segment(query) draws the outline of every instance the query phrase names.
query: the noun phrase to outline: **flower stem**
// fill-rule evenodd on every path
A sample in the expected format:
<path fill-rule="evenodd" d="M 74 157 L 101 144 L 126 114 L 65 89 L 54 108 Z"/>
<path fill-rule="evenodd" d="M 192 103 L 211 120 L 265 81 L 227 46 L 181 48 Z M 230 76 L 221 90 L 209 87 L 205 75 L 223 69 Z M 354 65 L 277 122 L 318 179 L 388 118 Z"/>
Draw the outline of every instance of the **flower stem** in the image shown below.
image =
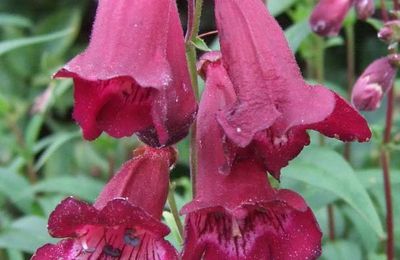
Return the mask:
<path fill-rule="evenodd" d="M 392 87 L 388 94 L 388 99 L 386 117 L 386 122 L 384 134 L 383 145 L 381 151 L 381 158 L 383 174 L 384 186 L 386 206 L 386 218 L 387 240 L 386 250 L 388 260 L 394 260 L 394 238 L 393 215 L 392 194 L 391 190 L 390 169 L 390 153 L 386 145 L 390 143 L 393 117 L 394 103 L 394 87 Z"/>
<path fill-rule="evenodd" d="M 352 96 L 351 95 L 352 88 L 354 84 L 355 80 L 355 46 L 354 25 L 353 23 L 349 23 L 345 25 L 346 42 L 346 46 L 347 68 L 347 78 L 348 84 L 347 89 L 348 97 Z M 351 144 L 352 143 L 348 142 L 344 145 L 343 157 L 350 163 L 351 163 Z"/>
<path fill-rule="evenodd" d="M 177 209 L 177 206 L 175 198 L 175 190 L 174 185 L 170 183 L 169 187 L 168 200 L 168 204 L 172 214 L 175 222 L 178 229 L 179 235 L 179 242 L 182 243 L 184 234 L 183 233 L 183 226 L 181 220 L 179 216 L 179 213 Z"/>
<path fill-rule="evenodd" d="M 196 100 L 199 101 L 199 89 L 198 85 L 196 65 L 197 57 L 196 49 L 193 43 L 197 36 L 198 36 L 203 3 L 203 0 L 188 0 L 188 25 L 186 37 L 186 53 L 189 70 L 190 73 L 192 86 L 196 97 Z M 196 194 L 196 187 L 197 165 L 197 151 L 196 142 L 197 124 L 195 120 L 191 128 L 191 136 L 190 138 L 191 142 L 190 147 L 190 167 L 193 196 Z"/>

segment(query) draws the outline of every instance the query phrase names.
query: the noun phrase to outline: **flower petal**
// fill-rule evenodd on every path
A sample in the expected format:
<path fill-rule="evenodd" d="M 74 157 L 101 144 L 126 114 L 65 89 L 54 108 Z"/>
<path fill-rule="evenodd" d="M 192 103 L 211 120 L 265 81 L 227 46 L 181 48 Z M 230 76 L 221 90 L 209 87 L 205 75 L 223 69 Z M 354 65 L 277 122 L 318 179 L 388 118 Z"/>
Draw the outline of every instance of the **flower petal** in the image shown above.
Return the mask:
<path fill-rule="evenodd" d="M 164 205 L 167 198 L 169 186 L 169 168 L 175 163 L 176 157 L 176 152 L 173 147 L 160 148 L 160 149 L 144 146 L 135 150 L 135 157 L 131 160 L 126 162 L 105 187 L 97 199 L 94 205 L 96 208 L 101 209 L 106 206 L 109 202 L 115 198 L 125 198 L 130 204 L 139 206 L 145 211 L 157 220 L 161 218 Z"/>
<path fill-rule="evenodd" d="M 73 116 L 82 128 L 85 139 L 92 140 L 96 138 L 104 131 L 113 136 L 118 138 L 131 135 L 136 132 L 144 129 L 152 125 L 152 119 L 150 113 L 154 91 L 150 89 L 142 89 L 129 79 L 125 78 L 120 78 L 104 81 L 89 81 L 79 78 L 74 79 L 75 84 L 74 93 L 75 103 Z"/>
<path fill-rule="evenodd" d="M 69 197 L 62 201 L 51 214 L 49 218 L 48 225 L 48 231 L 51 236 L 60 238 L 65 237 L 72 237 L 79 236 L 80 230 L 86 225 L 95 225 L 99 223 L 97 214 L 97 210 L 91 205 L 73 198 Z"/>
<path fill-rule="evenodd" d="M 328 90 L 317 87 L 309 87 L 303 79 L 298 66 L 279 25 L 264 7 L 260 1 L 231 1 L 215 0 L 217 25 L 220 35 L 222 58 L 234 87 L 239 101 L 223 111 L 218 117 L 220 123 L 228 137 L 241 147 L 247 146 L 252 140 L 256 133 L 274 126 L 280 136 L 291 127 L 298 125 L 315 123 L 323 120 L 333 111 L 335 98 Z"/>
<path fill-rule="evenodd" d="M 284 260 L 311 259 L 317 259 L 321 252 L 321 242 L 322 234 L 311 210 L 307 208 L 303 211 L 298 211 L 279 201 L 269 203 L 258 209 L 242 209 L 247 212 L 243 218 L 238 218 L 228 212 L 218 211 L 213 212 L 202 210 L 190 213 L 187 217 L 185 227 L 186 239 L 183 252 L 183 259 L 203 259 L 207 260 L 228 259 L 280 259 Z"/>
<path fill-rule="evenodd" d="M 68 260 L 74 260 L 79 253 L 80 249 L 77 245 L 74 244 L 74 240 L 72 239 L 64 239 L 55 245 L 53 244 L 47 244 L 39 248 L 31 258 L 31 260 L 61 260 L 59 259 Z"/>

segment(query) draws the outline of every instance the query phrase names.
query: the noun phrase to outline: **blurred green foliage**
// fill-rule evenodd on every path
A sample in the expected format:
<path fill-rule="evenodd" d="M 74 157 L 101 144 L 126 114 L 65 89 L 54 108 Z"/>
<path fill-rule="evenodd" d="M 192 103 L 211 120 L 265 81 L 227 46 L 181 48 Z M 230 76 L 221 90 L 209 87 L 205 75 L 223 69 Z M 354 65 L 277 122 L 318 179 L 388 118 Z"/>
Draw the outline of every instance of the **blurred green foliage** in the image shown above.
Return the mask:
<path fill-rule="evenodd" d="M 52 74 L 87 45 L 96 5 L 96 1 L 82 0 L 0 0 L 0 259 L 26 259 L 42 244 L 56 241 L 48 235 L 46 228 L 47 217 L 63 197 L 74 196 L 90 202 L 94 200 L 104 184 L 131 154 L 132 149 L 139 144 L 135 137 L 116 140 L 104 135 L 93 142 L 86 142 L 81 137 L 80 130 L 71 118 L 73 103 L 72 81 L 68 80 L 52 80 Z M 285 169 L 280 187 L 294 189 L 303 195 L 313 209 L 325 234 L 323 259 L 368 259 L 372 260 L 385 259 L 384 241 L 386 236 L 384 230 L 385 205 L 381 171 L 379 167 L 379 151 L 384 125 L 385 103 L 380 110 L 366 115 L 374 132 L 374 137 L 369 144 L 352 144 L 352 161 L 348 164 L 341 155 L 344 146 L 336 140 L 327 140 L 324 148 L 318 147 L 319 136 L 312 132 L 313 145 L 309 147 Z M 285 29 L 291 48 L 297 52 L 297 59 L 309 81 L 316 81 L 316 64 L 319 55 L 316 47 L 319 43 L 325 55 L 325 85 L 345 95 L 347 91 L 345 34 L 331 39 L 321 40 L 311 33 L 307 22 L 312 6 L 308 0 L 270 1 L 271 9 Z M 355 30 L 356 50 L 356 69 L 357 75 L 373 60 L 386 53 L 384 44 L 376 40 L 377 19 L 366 22 L 358 22 L 350 15 L 347 22 Z M 171 175 L 177 187 L 175 195 L 179 208 L 191 199 L 188 169 L 189 147 L 188 139 L 178 144 L 181 159 Z M 400 168 L 399 164 L 400 136 L 400 120 L 397 116 L 394 125 L 394 141 L 391 145 L 392 151 L 392 179 L 395 213 L 395 223 L 399 225 L 400 207 Z M 328 228 L 327 205 L 333 205 L 335 216 L 336 241 L 331 241 L 327 238 Z M 180 247 L 175 224 L 167 207 L 163 217 L 173 231 L 169 238 L 175 246 Z M 211 30 L 214 24 L 209 16 L 211 5 L 207 4 L 203 32 Z M 218 48 L 217 39 L 206 39 L 212 49 Z M 396 226 L 396 240 L 400 242 L 400 228 Z M 199 41 L 200 48 L 206 50 L 205 43 Z M 396 246 L 396 253 L 400 254 L 399 242 Z M 180 6 L 184 7 L 184 1 L 180 1 Z"/>

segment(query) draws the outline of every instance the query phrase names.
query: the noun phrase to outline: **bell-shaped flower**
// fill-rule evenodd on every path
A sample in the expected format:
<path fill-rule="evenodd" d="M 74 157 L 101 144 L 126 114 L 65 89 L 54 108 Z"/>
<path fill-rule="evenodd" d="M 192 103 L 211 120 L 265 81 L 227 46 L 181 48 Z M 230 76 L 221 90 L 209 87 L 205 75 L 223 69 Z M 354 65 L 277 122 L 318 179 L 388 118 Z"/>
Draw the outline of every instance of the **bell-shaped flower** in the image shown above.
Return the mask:
<path fill-rule="evenodd" d="M 223 82 L 230 81 L 227 85 L 231 85 L 236 96 L 234 102 L 217 113 L 217 119 L 229 140 L 228 150 L 230 153 L 236 149 L 232 145 L 241 148 L 257 149 L 256 155 L 262 156 L 267 170 L 278 179 L 281 168 L 287 165 L 289 161 L 298 155 L 304 146 L 309 144 L 309 137 L 305 130 L 310 129 L 315 130 L 329 137 L 333 137 L 345 141 L 366 141 L 370 139 L 371 133 L 364 118 L 344 100 L 333 92 L 322 86 L 310 86 L 303 79 L 299 68 L 285 38 L 282 30 L 275 20 L 263 6 L 262 2 L 257 0 L 241 1 L 234 1 L 216 0 L 215 5 L 217 26 L 219 30 L 222 55 L 222 64 L 226 70 L 226 79 L 218 79 Z M 213 82 L 217 80 L 208 78 L 207 73 L 207 81 Z M 225 93 L 232 92 L 225 87 Z"/>
<path fill-rule="evenodd" d="M 229 156 L 229 141 L 225 139 L 223 130 L 216 120 L 217 112 L 222 108 L 234 103 L 236 99 L 236 94 L 225 69 L 222 65 L 220 52 L 211 52 L 204 55 L 199 62 L 198 67 L 200 74 L 206 78 L 206 87 L 201 100 L 197 121 L 198 127 L 196 137 L 198 160 L 196 183 L 196 195 L 193 201 L 185 206 L 181 213 L 186 214 L 185 233 L 185 242 L 182 256 L 183 260 L 212 259 L 315 259 L 320 255 L 322 235 L 312 212 L 298 194 L 287 190 L 277 191 L 270 186 L 262 164 L 258 159 L 247 156 L 238 158 L 230 167 L 230 174 L 221 174 L 221 168 Z M 248 153 L 243 149 L 243 154 Z"/>
<path fill-rule="evenodd" d="M 309 20 L 311 28 L 314 32 L 322 36 L 336 36 L 339 32 L 346 16 L 353 3 L 353 0 L 319 0 L 319 1 L 313 10 Z"/>
<path fill-rule="evenodd" d="M 169 0 L 100 0 L 89 46 L 84 52 L 73 59 L 58 72 L 54 77 L 70 77 L 74 79 L 74 93 L 75 103 L 73 117 L 82 128 L 85 139 L 92 140 L 98 137 L 104 131 L 110 135 L 117 138 L 128 136 L 137 133 L 142 140 L 152 146 L 163 146 L 177 142 L 186 135 L 191 123 L 194 119 L 197 106 L 191 86 L 185 55 L 183 34 L 175 1 Z"/>
<path fill-rule="evenodd" d="M 93 206 L 87 203 L 71 198 L 67 198 L 59 204 L 49 217 L 48 228 L 50 234 L 54 237 L 65 238 L 55 245 L 47 244 L 37 250 L 32 259 L 37 260 L 54 260 L 63 259 L 67 260 L 110 259 L 160 259 L 164 260 L 177 259 L 177 251 L 164 238 L 169 232 L 169 228 L 160 222 L 162 211 L 168 194 L 169 176 L 169 168 L 175 161 L 175 151 L 171 148 L 157 149 L 146 147 L 136 151 L 136 156 L 123 165 L 121 169 L 106 186 L 97 199 Z"/>
<path fill-rule="evenodd" d="M 389 57 L 384 57 L 374 61 L 374 62 L 369 65 L 358 79 L 355 84 L 352 93 L 352 102 L 357 109 L 362 110 L 371 111 L 375 110 L 380 107 L 381 101 L 383 97 L 393 86 L 397 70 L 395 66 L 391 63 L 395 61 Z"/>
<path fill-rule="evenodd" d="M 354 1 L 354 5 L 357 15 L 358 19 L 362 20 L 366 20 L 367 19 L 374 14 L 375 10 L 375 4 L 374 0 L 356 0 Z"/>
<path fill-rule="evenodd" d="M 197 194 L 194 200 L 183 208 L 181 213 L 186 214 L 185 229 L 185 241 L 182 256 L 182 260 L 189 260 L 202 259 L 207 260 L 230 259 L 283 259 L 287 260 L 310 259 L 317 259 L 321 252 L 321 240 L 322 234 L 311 210 L 300 196 L 294 192 L 287 190 L 276 190 L 271 187 L 261 165 L 251 160 L 245 160 L 235 164 L 230 175 L 223 175 L 216 172 L 209 172 L 205 170 L 200 170 L 197 177 Z M 199 169 L 208 162 L 202 161 L 199 156 Z"/>

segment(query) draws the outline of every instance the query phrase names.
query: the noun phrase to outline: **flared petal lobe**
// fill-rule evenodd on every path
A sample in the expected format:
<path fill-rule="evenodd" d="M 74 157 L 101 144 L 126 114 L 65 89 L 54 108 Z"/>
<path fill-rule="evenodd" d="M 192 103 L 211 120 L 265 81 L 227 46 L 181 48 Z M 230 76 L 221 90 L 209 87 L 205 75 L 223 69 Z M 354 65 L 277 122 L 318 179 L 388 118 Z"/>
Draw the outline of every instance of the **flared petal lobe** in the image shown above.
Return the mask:
<path fill-rule="evenodd" d="M 384 57 L 377 60 L 370 64 L 362 74 L 357 81 L 354 86 L 352 93 L 352 102 L 357 109 L 362 110 L 371 111 L 375 110 L 380 107 L 381 101 L 384 95 L 393 85 L 397 70 L 391 63 L 390 59 L 388 57 Z"/>
<path fill-rule="evenodd" d="M 201 57 L 199 64 L 199 71 L 206 81 L 205 88 L 199 108 L 198 119 L 198 132 L 197 137 L 199 161 L 207 162 L 200 165 L 198 171 L 218 172 L 228 175 L 235 161 L 245 158 L 251 158 L 264 165 L 264 169 L 271 173 L 275 178 L 279 179 L 281 168 L 287 166 L 288 162 L 297 156 L 310 141 L 307 130 L 316 130 L 327 136 L 345 141 L 365 141 L 369 139 L 371 134 L 363 117 L 341 98 L 332 92 L 328 92 L 335 100 L 333 111 L 324 119 L 316 123 L 295 125 L 282 132 L 281 126 L 293 124 L 297 119 L 293 117 L 293 122 L 288 122 L 288 118 L 284 119 L 278 118 L 272 126 L 255 134 L 250 144 L 245 147 L 241 147 L 231 140 L 228 132 L 217 123 L 218 116 L 223 116 L 224 110 L 237 102 L 236 94 L 232 83 L 221 59 L 221 53 L 211 52 Z M 293 100 L 293 104 L 296 108 L 302 105 Z M 307 107 L 303 107 L 303 113 L 307 113 Z M 321 85 L 319 90 L 326 91 Z M 315 87 L 309 86 L 310 89 Z"/>
<path fill-rule="evenodd" d="M 49 233 L 54 237 L 61 238 L 67 238 L 54 245 L 48 244 L 38 249 L 33 259 L 43 260 L 52 259 L 97 259 L 103 257 L 126 259 L 160 259 L 164 260 L 177 259 L 177 251 L 164 238 L 169 232 L 169 228 L 160 222 L 161 214 L 167 197 L 169 181 L 168 175 L 170 166 L 175 162 L 176 152 L 171 148 L 156 149 L 149 146 L 135 150 L 135 158 L 127 162 L 106 186 L 93 206 L 73 198 L 67 198 L 59 204 L 49 217 L 48 226 Z"/>
<path fill-rule="evenodd" d="M 244 161 L 235 164 L 232 173 L 228 175 L 222 175 L 216 172 L 205 172 L 199 173 L 197 183 L 197 194 L 195 200 L 184 207 L 182 213 L 187 214 L 185 225 L 185 242 L 182 256 L 184 260 L 211 259 L 285 259 L 317 259 L 321 252 L 321 242 L 322 234 L 312 212 L 302 198 L 296 193 L 286 190 L 274 190 L 269 184 L 262 168 L 252 161 Z"/>
<path fill-rule="evenodd" d="M 314 32 L 322 36 L 336 36 L 339 32 L 341 28 L 346 15 L 353 4 L 353 0 L 319 0 L 312 13 L 309 20 L 311 28 Z"/>
<path fill-rule="evenodd" d="M 194 117 L 196 109 L 196 105 L 187 68 L 184 49 L 184 41 L 175 1 L 169 0 L 136 0 L 132 1 L 124 0 L 118 1 L 100 0 L 90 44 L 87 49 L 71 61 L 54 76 L 59 77 L 74 77 L 75 89 L 74 94 L 75 100 L 74 117 L 83 130 L 84 137 L 89 140 L 95 139 L 104 131 L 114 137 L 118 138 L 138 133 L 147 144 L 154 146 L 163 146 L 176 142 L 185 136 Z"/>

